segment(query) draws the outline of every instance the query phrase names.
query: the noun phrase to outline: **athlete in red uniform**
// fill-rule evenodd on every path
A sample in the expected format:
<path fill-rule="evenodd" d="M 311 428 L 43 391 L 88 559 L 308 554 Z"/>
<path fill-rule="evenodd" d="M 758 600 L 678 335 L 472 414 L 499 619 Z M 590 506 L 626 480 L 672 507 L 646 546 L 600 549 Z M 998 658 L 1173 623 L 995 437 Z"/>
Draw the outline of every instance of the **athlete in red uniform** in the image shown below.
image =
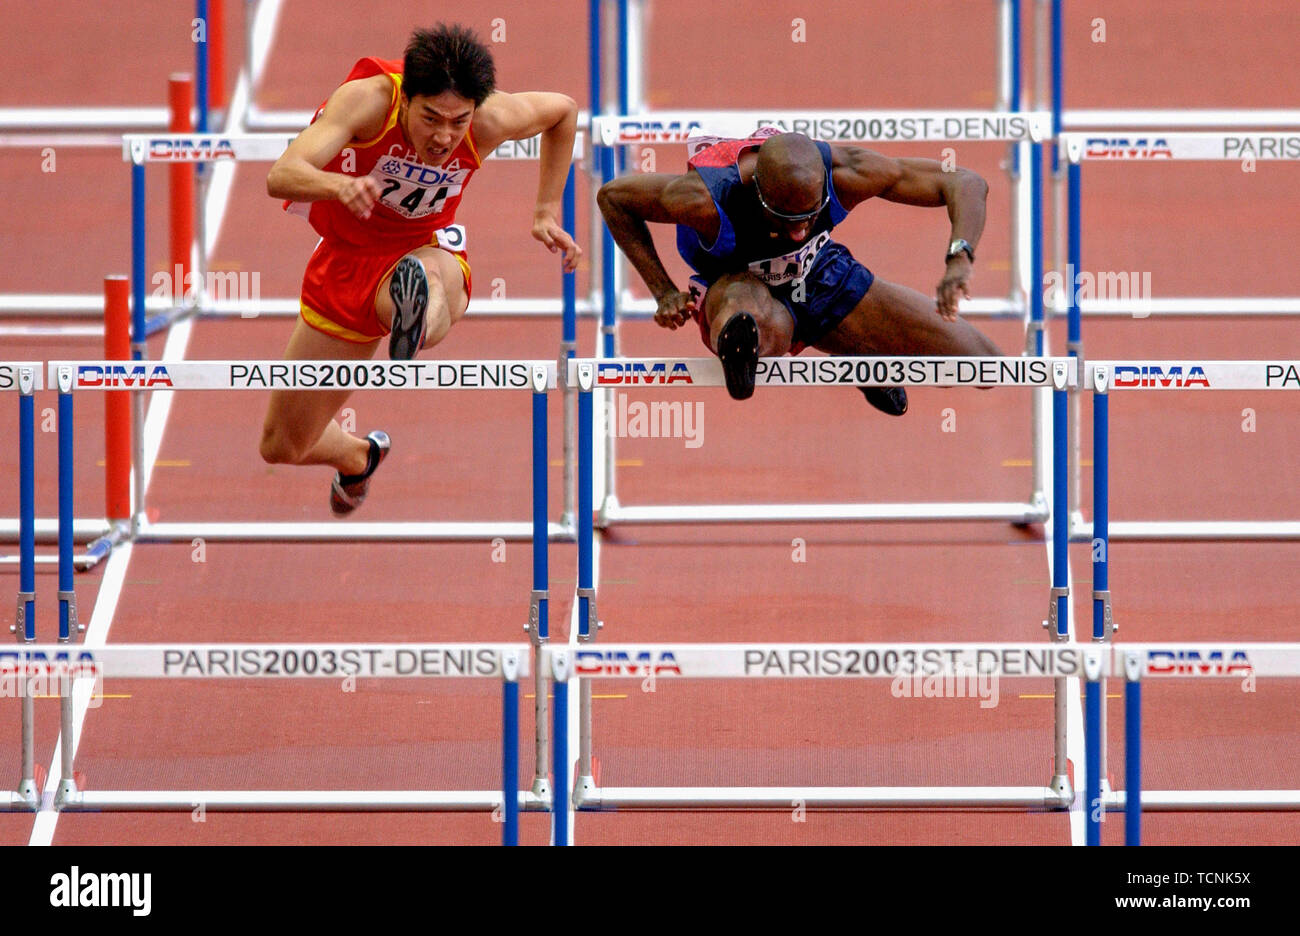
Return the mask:
<path fill-rule="evenodd" d="M 321 238 L 304 275 L 300 316 L 285 352 L 285 359 L 369 359 L 383 336 L 389 335 L 389 357 L 408 360 L 423 347 L 436 345 L 465 313 L 472 286 L 463 230 L 453 223 L 462 192 L 484 157 L 503 142 L 541 135 L 540 181 L 531 235 L 562 256 L 565 271 L 575 270 L 581 252 L 558 219 L 576 131 L 577 105 L 566 95 L 546 92 L 504 93 L 495 90 L 495 69 L 490 52 L 467 28 L 441 25 L 412 34 L 402 63 L 363 58 L 267 174 L 267 191 L 296 213 L 304 213 Z M 331 506 L 336 515 L 347 515 L 364 501 L 370 477 L 390 448 L 387 434 L 375 431 L 363 439 L 349 434 L 333 419 L 350 391 L 272 391 L 259 450 L 268 463 L 333 466 Z"/>

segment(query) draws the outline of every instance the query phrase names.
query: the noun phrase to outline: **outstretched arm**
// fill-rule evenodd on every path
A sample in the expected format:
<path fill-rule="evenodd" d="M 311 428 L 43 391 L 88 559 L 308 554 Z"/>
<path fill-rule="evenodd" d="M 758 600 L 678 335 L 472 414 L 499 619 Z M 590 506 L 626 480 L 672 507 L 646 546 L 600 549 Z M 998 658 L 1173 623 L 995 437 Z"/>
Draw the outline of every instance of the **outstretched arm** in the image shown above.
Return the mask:
<path fill-rule="evenodd" d="M 578 108 L 573 99 L 563 94 L 544 92 L 495 93 L 488 97 L 474 117 L 474 134 L 484 155 L 508 140 L 522 140 L 541 134 L 539 182 L 532 234 L 553 252 L 563 251 L 565 272 L 574 272 L 582 252 L 561 224 L 563 190 L 571 163 L 577 124 Z"/>
<path fill-rule="evenodd" d="M 689 226 L 708 236 L 716 236 L 718 223 L 717 213 L 707 188 L 697 174 L 692 172 L 682 176 L 648 173 L 627 175 L 605 184 L 598 192 L 597 201 L 604 219 L 616 243 L 641 277 L 657 303 L 656 321 L 659 325 L 673 329 L 685 323 L 695 310 L 688 293 L 678 290 L 658 256 L 647 222 L 679 224 Z"/>
<path fill-rule="evenodd" d="M 938 161 L 926 159 L 894 159 L 857 147 L 835 148 L 834 180 L 837 194 L 846 208 L 851 208 L 873 196 L 900 203 L 924 207 L 947 207 L 951 225 L 951 240 L 963 239 L 969 243 L 973 252 L 979 241 L 985 222 L 985 204 L 988 188 L 983 178 L 973 171 L 958 168 L 948 171 Z M 956 320 L 960 296 L 970 298 L 969 285 L 973 261 L 964 253 L 958 253 L 946 262 L 945 274 L 937 288 L 938 313 L 948 321 Z"/>

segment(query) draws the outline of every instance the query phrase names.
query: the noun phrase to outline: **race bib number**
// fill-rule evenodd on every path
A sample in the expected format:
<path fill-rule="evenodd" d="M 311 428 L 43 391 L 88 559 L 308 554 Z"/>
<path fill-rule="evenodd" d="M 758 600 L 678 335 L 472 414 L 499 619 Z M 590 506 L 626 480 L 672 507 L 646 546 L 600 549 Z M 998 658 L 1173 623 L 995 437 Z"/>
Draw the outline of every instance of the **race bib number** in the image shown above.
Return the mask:
<path fill-rule="evenodd" d="M 441 212 L 448 199 L 459 195 L 472 170 L 468 168 L 450 171 L 389 155 L 379 160 L 372 173 L 382 186 L 379 202 L 405 218 L 418 218 Z"/>
<path fill-rule="evenodd" d="M 748 267 L 749 271 L 769 286 L 782 286 L 800 281 L 810 272 L 818 252 L 830 241 L 830 231 L 822 231 L 797 250 L 777 257 L 751 262 Z"/>

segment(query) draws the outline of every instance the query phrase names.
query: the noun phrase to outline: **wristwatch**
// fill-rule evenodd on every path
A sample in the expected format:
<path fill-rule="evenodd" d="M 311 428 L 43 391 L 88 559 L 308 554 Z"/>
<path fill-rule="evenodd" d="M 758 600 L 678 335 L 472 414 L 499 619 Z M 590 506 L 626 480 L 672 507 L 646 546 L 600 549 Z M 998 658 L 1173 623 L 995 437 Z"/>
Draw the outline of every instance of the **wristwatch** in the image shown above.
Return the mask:
<path fill-rule="evenodd" d="M 949 245 L 945 260 L 950 260 L 959 253 L 965 253 L 972 263 L 976 260 L 973 248 L 965 239 L 954 239 Z"/>

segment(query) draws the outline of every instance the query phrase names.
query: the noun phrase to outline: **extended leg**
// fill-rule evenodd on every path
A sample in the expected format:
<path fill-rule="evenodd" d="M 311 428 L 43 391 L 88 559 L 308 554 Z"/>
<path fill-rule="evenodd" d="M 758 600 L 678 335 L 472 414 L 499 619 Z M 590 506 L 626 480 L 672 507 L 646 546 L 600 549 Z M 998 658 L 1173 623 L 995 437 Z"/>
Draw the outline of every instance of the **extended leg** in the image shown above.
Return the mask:
<path fill-rule="evenodd" d="M 864 297 L 840 325 L 814 346 L 830 354 L 851 355 L 918 355 L 997 356 L 1002 353 L 990 340 L 966 321 L 946 322 L 937 313 L 935 301 L 914 290 L 885 281 L 877 277 Z M 906 391 L 901 387 L 861 387 L 861 391 L 871 405 L 890 415 L 902 416 L 908 406 Z"/>
<path fill-rule="evenodd" d="M 274 390 L 271 395 L 264 423 L 260 452 L 265 462 L 299 465 L 323 464 L 332 466 L 345 475 L 357 474 L 365 470 L 370 443 L 345 432 L 332 418 L 351 395 L 349 390 Z M 358 344 L 331 337 L 312 328 L 299 318 L 285 353 L 286 360 L 370 359 L 378 343 Z"/>
<path fill-rule="evenodd" d="M 890 283 L 877 277 L 864 297 L 836 328 L 814 345 L 827 353 L 842 355 L 908 355 L 999 356 L 1003 353 L 984 335 L 963 319 L 952 322 L 944 321 L 937 313 L 935 300 L 907 287 Z"/>

